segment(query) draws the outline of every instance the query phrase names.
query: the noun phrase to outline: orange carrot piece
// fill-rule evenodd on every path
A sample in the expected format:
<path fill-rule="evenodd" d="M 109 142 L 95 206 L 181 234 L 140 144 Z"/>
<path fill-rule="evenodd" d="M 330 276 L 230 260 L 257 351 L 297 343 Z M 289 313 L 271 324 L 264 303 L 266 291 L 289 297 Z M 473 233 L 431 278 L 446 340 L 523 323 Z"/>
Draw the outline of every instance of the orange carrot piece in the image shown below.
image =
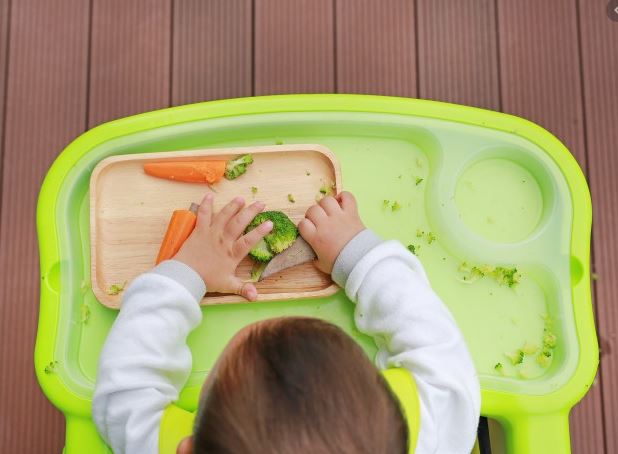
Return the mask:
<path fill-rule="evenodd" d="M 156 177 L 178 181 L 196 183 L 204 183 L 211 184 L 220 181 L 225 173 L 226 161 L 217 161 L 171 161 L 148 163 L 144 164 L 144 170 L 146 174 Z"/>
<path fill-rule="evenodd" d="M 197 218 L 194 210 L 175 210 L 173 213 L 163 240 L 156 260 L 156 264 L 173 257 L 177 253 L 184 242 L 189 236 L 195 228 Z"/>

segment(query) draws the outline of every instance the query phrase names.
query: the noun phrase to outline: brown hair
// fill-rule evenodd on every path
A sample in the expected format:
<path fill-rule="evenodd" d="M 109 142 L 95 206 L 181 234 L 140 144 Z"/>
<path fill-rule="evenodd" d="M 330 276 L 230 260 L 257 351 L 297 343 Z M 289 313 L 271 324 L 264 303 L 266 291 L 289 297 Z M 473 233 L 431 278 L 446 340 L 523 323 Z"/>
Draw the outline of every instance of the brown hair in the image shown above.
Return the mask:
<path fill-rule="evenodd" d="M 357 344 L 339 328 L 321 320 L 309 318 L 281 318 L 252 326 L 246 337 L 221 358 L 214 377 L 205 390 L 202 400 L 194 434 L 194 453 L 199 454 L 276 453 L 340 453 L 401 454 L 407 451 L 407 427 L 398 404 L 381 375 Z"/>

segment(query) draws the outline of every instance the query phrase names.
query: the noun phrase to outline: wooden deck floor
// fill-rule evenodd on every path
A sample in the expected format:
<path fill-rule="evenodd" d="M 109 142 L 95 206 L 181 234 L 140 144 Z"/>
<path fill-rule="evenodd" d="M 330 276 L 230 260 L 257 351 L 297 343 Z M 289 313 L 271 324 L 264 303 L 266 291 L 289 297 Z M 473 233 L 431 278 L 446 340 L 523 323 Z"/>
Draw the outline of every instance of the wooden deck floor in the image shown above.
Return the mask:
<path fill-rule="evenodd" d="M 369 93 L 445 100 L 517 114 L 541 124 L 565 142 L 589 177 L 595 211 L 593 233 L 593 268 L 600 278 L 593 284 L 602 355 L 601 368 L 595 385 L 571 416 L 574 453 L 609 454 L 618 452 L 618 277 L 618 177 L 618 23 L 608 19 L 605 0 L 175 0 L 0 0 L 0 176 L 1 180 L 0 271 L 0 452 L 40 453 L 61 451 L 64 435 L 63 418 L 44 398 L 35 380 L 32 359 L 38 308 L 38 274 L 34 211 L 39 184 L 54 157 L 77 135 L 101 122 L 152 109 L 205 100 L 277 93 L 324 92 Z"/>

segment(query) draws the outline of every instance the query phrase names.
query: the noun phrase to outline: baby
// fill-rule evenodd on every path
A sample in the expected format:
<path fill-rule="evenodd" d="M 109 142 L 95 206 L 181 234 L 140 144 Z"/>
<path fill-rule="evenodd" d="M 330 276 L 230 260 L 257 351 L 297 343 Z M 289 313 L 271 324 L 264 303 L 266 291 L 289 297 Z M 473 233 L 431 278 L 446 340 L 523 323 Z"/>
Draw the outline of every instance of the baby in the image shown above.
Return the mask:
<path fill-rule="evenodd" d="M 355 323 L 360 331 L 373 337 L 377 346 L 376 369 L 356 343 L 338 327 L 318 319 L 290 317 L 267 320 L 249 325 L 236 334 L 222 353 L 204 385 L 192 434 L 179 442 L 176 453 L 368 453 L 469 453 L 473 449 L 480 410 L 480 390 L 476 373 L 464 341 L 451 314 L 435 294 L 418 259 L 397 241 L 382 241 L 363 225 L 353 195 L 344 191 L 336 197 L 326 197 L 310 208 L 298 226 L 300 233 L 318 254 L 317 268 L 329 274 L 355 304 Z M 270 220 L 244 235 L 245 226 L 265 207 L 260 201 L 245 207 L 242 198 L 236 198 L 215 214 L 211 193 L 200 204 L 196 228 L 176 256 L 135 279 L 125 292 L 122 307 L 102 350 L 93 402 L 93 418 L 103 439 L 118 453 L 157 453 L 163 437 L 162 420 L 187 380 L 193 360 L 185 338 L 203 319 L 199 303 L 205 292 L 237 293 L 249 300 L 257 299 L 257 287 L 234 276 L 239 262 L 273 227 Z M 380 370 L 399 367 L 417 390 L 416 417 L 393 392 Z"/>

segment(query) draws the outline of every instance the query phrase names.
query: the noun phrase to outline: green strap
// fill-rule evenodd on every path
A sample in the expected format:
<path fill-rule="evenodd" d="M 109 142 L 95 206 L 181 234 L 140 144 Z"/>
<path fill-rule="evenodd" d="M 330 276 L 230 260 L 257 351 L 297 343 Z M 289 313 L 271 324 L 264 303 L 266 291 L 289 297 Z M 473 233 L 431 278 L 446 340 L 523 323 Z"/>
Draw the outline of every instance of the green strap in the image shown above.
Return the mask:
<path fill-rule="evenodd" d="M 404 414 L 408 427 L 408 436 L 409 440 L 408 453 L 413 454 L 415 450 L 420 428 L 420 404 L 416 385 L 411 373 L 405 369 L 399 368 L 382 370 L 382 374 L 391 389 L 397 397 Z"/>
<path fill-rule="evenodd" d="M 176 454 L 178 446 L 183 439 L 192 435 L 194 422 L 196 414 L 183 409 L 171 403 L 164 411 L 160 426 L 159 435 L 159 454 Z"/>
<path fill-rule="evenodd" d="M 397 396 L 408 425 L 409 441 L 408 453 L 413 454 L 416 446 L 420 424 L 420 405 L 416 386 L 411 373 L 404 369 L 389 369 L 382 371 L 383 376 L 393 392 Z M 183 439 L 192 435 L 194 422 L 196 414 L 183 409 L 171 403 L 164 411 L 159 432 L 159 454 L 175 454 L 178 446 Z"/>

